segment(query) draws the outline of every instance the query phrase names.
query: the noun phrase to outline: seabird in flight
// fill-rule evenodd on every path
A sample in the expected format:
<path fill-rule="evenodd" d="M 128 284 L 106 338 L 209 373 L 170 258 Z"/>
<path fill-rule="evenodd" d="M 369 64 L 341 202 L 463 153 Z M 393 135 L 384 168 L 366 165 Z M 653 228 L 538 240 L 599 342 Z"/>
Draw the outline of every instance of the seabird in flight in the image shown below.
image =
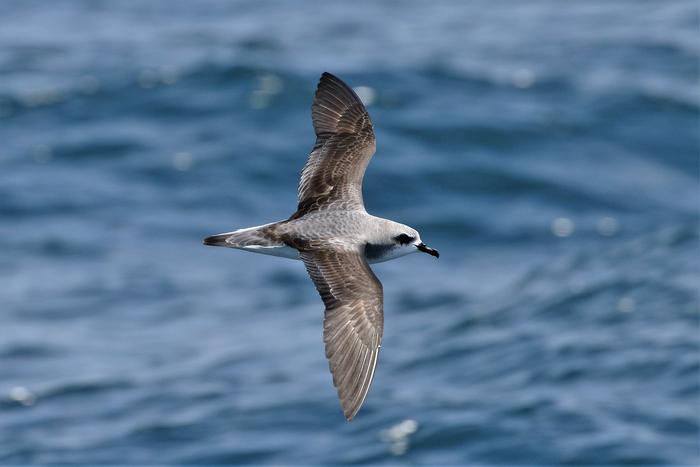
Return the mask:
<path fill-rule="evenodd" d="M 317 140 L 302 171 L 299 185 L 297 211 L 287 220 L 210 236 L 204 239 L 204 245 L 222 246 L 258 253 L 302 260 L 325 305 L 324 332 L 325 351 L 343 412 L 348 422 L 356 415 L 365 400 L 373 378 L 383 333 L 383 287 L 368 264 L 386 261 L 419 251 L 438 257 L 439 253 L 422 242 L 419 233 L 414 229 L 396 222 L 370 215 L 365 210 L 362 194 L 362 182 L 366 167 L 375 151 L 375 137 L 371 120 L 362 102 L 351 88 L 330 73 L 322 73 L 312 106 L 312 119 Z"/>

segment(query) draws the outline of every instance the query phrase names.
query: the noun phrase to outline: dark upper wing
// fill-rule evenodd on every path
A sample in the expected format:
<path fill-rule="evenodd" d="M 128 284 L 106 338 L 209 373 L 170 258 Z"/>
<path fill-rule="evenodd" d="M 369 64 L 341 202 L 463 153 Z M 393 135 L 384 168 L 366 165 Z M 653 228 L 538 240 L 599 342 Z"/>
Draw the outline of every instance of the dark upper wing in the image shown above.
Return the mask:
<path fill-rule="evenodd" d="M 292 217 L 298 217 L 315 210 L 326 209 L 330 206 L 336 205 L 345 209 L 363 208 L 362 191 L 362 181 L 366 167 L 375 151 L 375 140 L 371 120 L 363 104 L 354 91 L 338 78 L 328 73 L 323 73 L 319 82 L 312 107 L 312 120 L 317 139 L 314 147 L 301 174 L 298 197 L 298 212 Z"/>
<path fill-rule="evenodd" d="M 383 292 L 381 284 L 369 267 L 361 251 L 348 251 L 328 249 L 301 251 L 301 257 L 326 307 L 324 323 L 324 339 L 327 358 L 345 417 L 350 420 L 355 416 L 364 402 L 373 378 L 383 331 Z"/>

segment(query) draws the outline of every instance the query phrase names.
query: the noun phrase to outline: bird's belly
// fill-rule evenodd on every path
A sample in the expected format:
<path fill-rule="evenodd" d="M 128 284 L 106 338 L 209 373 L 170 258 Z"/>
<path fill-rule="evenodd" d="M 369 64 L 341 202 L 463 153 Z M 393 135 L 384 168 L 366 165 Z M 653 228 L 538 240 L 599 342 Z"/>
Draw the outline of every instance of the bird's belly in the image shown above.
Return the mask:
<path fill-rule="evenodd" d="M 251 245 L 253 246 L 239 247 L 239 249 L 255 253 L 300 260 L 299 252 L 295 249 L 286 245 L 280 246 L 265 246 Z"/>

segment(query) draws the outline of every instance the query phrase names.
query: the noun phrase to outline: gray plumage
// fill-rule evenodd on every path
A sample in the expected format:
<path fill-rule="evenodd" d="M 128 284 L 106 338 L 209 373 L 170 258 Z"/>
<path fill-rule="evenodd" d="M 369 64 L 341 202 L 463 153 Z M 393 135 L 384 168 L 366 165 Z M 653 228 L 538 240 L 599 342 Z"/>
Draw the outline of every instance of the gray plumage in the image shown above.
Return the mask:
<path fill-rule="evenodd" d="M 363 104 L 351 88 L 330 73 L 323 73 L 312 106 L 312 119 L 316 137 L 316 142 L 303 169 L 299 185 L 297 211 L 288 220 L 207 237 L 203 243 L 302 260 L 325 305 L 324 336 L 326 355 L 345 417 L 351 421 L 363 404 L 373 379 L 383 332 L 383 288 L 367 263 L 384 261 L 417 251 L 422 251 L 438 257 L 438 252 L 423 244 L 417 231 L 405 225 L 372 216 L 366 212 L 362 195 L 362 182 L 366 168 L 375 151 L 375 138 L 371 120 Z"/>

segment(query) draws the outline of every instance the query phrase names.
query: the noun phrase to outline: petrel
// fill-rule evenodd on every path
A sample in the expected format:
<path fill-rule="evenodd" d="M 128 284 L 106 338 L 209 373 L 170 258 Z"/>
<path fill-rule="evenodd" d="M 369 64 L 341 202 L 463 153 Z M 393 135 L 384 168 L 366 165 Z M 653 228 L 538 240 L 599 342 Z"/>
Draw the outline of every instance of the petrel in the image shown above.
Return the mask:
<path fill-rule="evenodd" d="M 311 109 L 316 142 L 302 171 L 298 191 L 298 209 L 289 219 L 211 236 L 204 239 L 204 245 L 220 246 L 302 260 L 325 305 L 324 330 L 325 351 L 343 412 L 348 421 L 353 419 L 364 402 L 373 379 L 383 332 L 383 287 L 369 266 L 418 251 L 439 257 L 439 253 L 422 242 L 419 233 L 409 226 L 368 214 L 363 203 L 362 182 L 366 167 L 375 152 L 375 137 L 370 116 L 354 91 L 340 79 L 329 73 L 322 73 Z"/>

